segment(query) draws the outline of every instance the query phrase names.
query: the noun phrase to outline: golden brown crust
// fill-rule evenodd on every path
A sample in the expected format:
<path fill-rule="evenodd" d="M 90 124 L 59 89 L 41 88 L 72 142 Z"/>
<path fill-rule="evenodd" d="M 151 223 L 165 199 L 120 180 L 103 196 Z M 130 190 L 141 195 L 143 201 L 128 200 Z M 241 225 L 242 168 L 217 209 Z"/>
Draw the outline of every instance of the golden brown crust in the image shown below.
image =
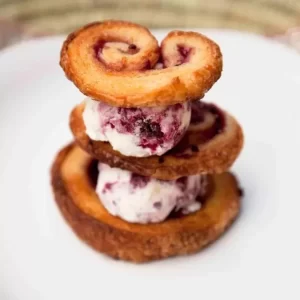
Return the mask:
<path fill-rule="evenodd" d="M 59 152 L 53 164 L 51 172 L 53 190 L 57 204 L 64 217 L 78 237 L 96 250 L 114 258 L 136 262 L 145 262 L 180 255 L 194 253 L 218 238 L 237 216 L 240 208 L 240 199 L 238 186 L 234 176 L 229 173 L 213 176 L 213 191 L 201 209 L 196 213 L 177 219 L 170 219 L 162 223 L 145 225 L 129 223 L 111 215 L 105 210 L 98 198 L 89 180 L 87 169 L 91 158 L 78 147 L 70 145 Z"/>
<path fill-rule="evenodd" d="M 144 27 L 133 23 L 121 21 L 104 21 L 89 24 L 70 34 L 64 43 L 61 52 L 60 64 L 66 75 L 80 90 L 84 94 L 94 99 L 103 101 L 112 106 L 127 107 L 163 106 L 202 98 L 205 94 L 221 76 L 222 68 L 222 55 L 218 45 L 203 35 L 193 32 L 171 31 L 163 41 L 160 48 L 156 40 L 150 32 Z M 165 68 L 154 70 L 155 64 L 159 61 L 160 53 Z M 127 51 L 130 44 L 138 49 L 132 53 Z M 95 48 L 100 43 L 101 50 L 97 52 Z M 111 44 L 110 47 L 103 48 L 106 43 Z"/>
<path fill-rule="evenodd" d="M 91 140 L 85 131 L 85 126 L 82 118 L 82 114 L 84 107 L 84 102 L 73 109 L 70 118 L 70 127 L 78 145 L 96 159 L 113 167 L 125 169 L 138 174 L 165 180 L 172 180 L 180 177 L 203 173 L 221 173 L 229 169 L 238 156 L 243 146 L 244 139 L 242 129 L 235 119 L 228 114 L 224 113 L 226 126 L 224 131 L 205 143 L 201 140 L 201 131 L 192 132 L 188 131 L 180 144 L 186 143 L 187 154 L 179 155 L 175 151 L 171 151 L 160 157 L 156 156 L 146 157 L 140 158 L 125 156 L 119 152 L 114 150 L 109 143 L 105 142 Z M 193 146 L 199 152 L 194 152 Z"/>

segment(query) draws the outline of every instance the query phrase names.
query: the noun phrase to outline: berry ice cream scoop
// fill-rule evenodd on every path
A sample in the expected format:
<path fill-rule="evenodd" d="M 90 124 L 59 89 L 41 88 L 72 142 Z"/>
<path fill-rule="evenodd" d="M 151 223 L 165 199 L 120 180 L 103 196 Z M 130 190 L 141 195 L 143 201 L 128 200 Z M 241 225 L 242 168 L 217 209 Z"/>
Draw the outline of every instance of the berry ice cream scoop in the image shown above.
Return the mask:
<path fill-rule="evenodd" d="M 113 107 L 99 101 L 95 101 L 91 99 L 87 99 L 83 115 L 87 135 L 93 140 L 108 141 L 114 149 L 127 156 L 144 157 L 155 155 L 161 156 L 176 145 L 181 139 L 185 133 L 189 125 L 191 117 L 191 104 L 187 102 L 164 107 L 124 108 Z"/>
<path fill-rule="evenodd" d="M 96 191 L 103 205 L 112 215 L 117 216 L 129 222 L 146 224 L 160 222 L 165 220 L 169 216 L 171 212 L 179 212 L 182 214 L 188 214 L 200 210 L 201 204 L 197 199 L 198 196 L 203 196 L 206 190 L 207 179 L 205 175 L 195 175 L 187 177 L 183 177 L 172 181 L 165 181 L 139 175 L 117 168 L 113 168 L 100 162 L 98 166 L 99 173 Z"/>

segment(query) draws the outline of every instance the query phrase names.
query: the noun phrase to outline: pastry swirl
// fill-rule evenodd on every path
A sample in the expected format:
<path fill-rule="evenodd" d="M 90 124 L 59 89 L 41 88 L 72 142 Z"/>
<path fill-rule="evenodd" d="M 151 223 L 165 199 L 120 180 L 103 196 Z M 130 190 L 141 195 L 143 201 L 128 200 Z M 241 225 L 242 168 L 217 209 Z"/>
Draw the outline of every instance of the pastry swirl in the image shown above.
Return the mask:
<path fill-rule="evenodd" d="M 125 107 L 148 107 L 160 105 L 170 105 L 196 99 L 202 98 L 205 94 L 221 76 L 222 68 L 222 55 L 218 45 L 203 35 L 195 32 L 171 31 L 163 40 L 160 47 L 154 36 L 144 27 L 133 23 L 121 21 L 106 21 L 92 23 L 70 34 L 64 43 L 61 52 L 60 64 L 66 75 L 80 90 L 84 94 L 96 100 L 100 100 L 112 106 Z"/>
<path fill-rule="evenodd" d="M 78 237 L 94 249 L 113 258 L 139 263 L 152 261 L 170 257 L 195 253 L 216 240 L 230 227 L 239 214 L 241 202 L 238 182 L 232 174 L 226 173 L 211 176 L 212 191 L 204 201 L 203 206 L 199 211 L 179 218 L 172 218 L 160 223 L 146 225 L 129 223 L 108 213 L 97 196 L 88 171 L 88 167 L 92 159 L 89 155 L 73 144 L 60 150 L 55 158 L 51 170 L 51 181 L 56 202 L 63 216 Z"/>

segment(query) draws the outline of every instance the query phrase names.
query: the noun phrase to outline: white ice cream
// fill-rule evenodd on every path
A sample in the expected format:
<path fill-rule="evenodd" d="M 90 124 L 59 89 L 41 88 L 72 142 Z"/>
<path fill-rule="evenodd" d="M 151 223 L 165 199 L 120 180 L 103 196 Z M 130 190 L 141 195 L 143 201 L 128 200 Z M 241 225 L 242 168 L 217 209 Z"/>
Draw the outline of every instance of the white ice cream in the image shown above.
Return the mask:
<path fill-rule="evenodd" d="M 206 187 L 206 176 L 196 175 L 182 178 L 172 181 L 164 181 L 155 179 L 148 177 L 143 177 L 121 169 L 111 167 L 105 164 L 99 163 L 99 174 L 96 191 L 103 205 L 112 215 L 117 216 L 129 222 L 146 224 L 151 223 L 160 222 L 166 219 L 172 211 L 176 211 L 180 210 L 183 214 L 188 214 L 199 210 L 201 206 L 200 202 L 196 201 L 196 197 L 204 194 Z"/>
<path fill-rule="evenodd" d="M 191 115 L 191 104 L 188 102 L 165 107 L 141 108 L 123 108 L 113 107 L 101 102 L 88 99 L 87 98 L 83 114 L 83 118 L 87 134 L 92 140 L 107 141 L 111 144 L 114 149 L 127 156 L 144 157 L 155 155 L 162 155 L 172 148 L 178 143 L 185 133 L 190 123 Z"/>

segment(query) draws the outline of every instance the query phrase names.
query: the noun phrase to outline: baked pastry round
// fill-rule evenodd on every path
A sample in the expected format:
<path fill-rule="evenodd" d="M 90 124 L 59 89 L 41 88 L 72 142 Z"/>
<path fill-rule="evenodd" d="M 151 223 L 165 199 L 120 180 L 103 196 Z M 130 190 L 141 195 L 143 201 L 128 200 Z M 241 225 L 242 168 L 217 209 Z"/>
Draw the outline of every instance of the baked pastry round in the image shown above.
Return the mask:
<path fill-rule="evenodd" d="M 96 159 L 111 166 L 131 171 L 140 175 L 153 177 L 164 180 L 172 180 L 180 177 L 204 173 L 221 173 L 227 171 L 237 158 L 243 146 L 244 139 L 242 130 L 239 124 L 232 116 L 215 106 L 210 104 L 206 104 L 207 113 L 204 117 L 203 123 L 196 126 L 190 125 L 189 129 L 177 146 L 162 156 L 140 157 L 123 156 L 120 152 L 114 150 L 108 142 L 96 141 L 91 140 L 86 133 L 86 129 L 82 118 L 82 114 L 84 109 L 84 102 L 74 108 L 70 117 L 70 127 L 78 145 Z"/>
<path fill-rule="evenodd" d="M 96 250 L 114 258 L 136 262 L 145 262 L 180 255 L 194 253 L 218 238 L 237 216 L 240 208 L 240 193 L 236 179 L 229 173 L 211 176 L 211 190 L 204 202 L 201 209 L 195 213 L 179 218 L 168 219 L 162 223 L 150 224 L 145 225 L 129 223 L 111 215 L 105 210 L 95 192 L 94 184 L 89 172 L 92 158 L 73 143 L 60 151 L 54 161 L 51 172 L 53 190 L 57 204 L 62 214 L 78 237 Z"/>
<path fill-rule="evenodd" d="M 222 55 L 218 45 L 205 36 L 195 32 L 172 31 L 163 40 L 160 47 L 154 36 L 143 26 L 128 22 L 120 21 L 104 21 L 89 24 L 70 34 L 64 43 L 61 52 L 60 64 L 66 75 L 80 90 L 84 94 L 96 100 L 100 100 L 112 106 L 125 107 L 165 106 L 203 97 L 206 93 L 221 76 L 222 68 Z"/>

